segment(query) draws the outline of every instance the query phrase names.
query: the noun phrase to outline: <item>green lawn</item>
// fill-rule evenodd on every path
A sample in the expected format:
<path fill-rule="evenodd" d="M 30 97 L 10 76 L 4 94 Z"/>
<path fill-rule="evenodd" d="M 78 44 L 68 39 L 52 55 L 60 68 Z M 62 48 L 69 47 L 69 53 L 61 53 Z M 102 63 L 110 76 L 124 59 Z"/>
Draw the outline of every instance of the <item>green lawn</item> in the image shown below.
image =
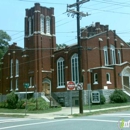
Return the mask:
<path fill-rule="evenodd" d="M 91 109 L 91 110 L 95 109 L 108 108 L 122 106 L 129 106 L 130 104 L 130 102 L 126 102 L 128 103 L 110 103 L 100 104 L 102 105 L 98 104 L 91 104 L 90 106 L 88 105 L 84 106 L 84 110 L 88 110 Z"/>
<path fill-rule="evenodd" d="M 91 111 L 81 114 L 73 114 L 73 116 L 77 117 L 81 116 L 85 116 L 96 115 L 103 114 L 114 113 L 120 111 L 125 111 L 130 110 L 130 107 L 126 107 L 128 108 L 121 108 L 108 110 L 96 111 Z M 98 109 L 109 108 L 123 106 L 130 106 L 130 102 L 126 102 L 128 103 L 107 103 L 102 105 L 98 104 L 97 105 L 95 104 L 96 105 L 92 105 L 89 107 L 88 105 L 84 106 L 84 110 L 91 110 Z"/>
<path fill-rule="evenodd" d="M 5 113 L 25 113 L 25 109 L 10 109 L 4 108 L 0 108 L 0 114 Z M 27 111 L 27 113 L 37 113 L 35 114 L 42 113 L 47 113 L 59 111 L 63 108 L 50 108 L 47 110 L 37 110 L 31 111 Z"/>

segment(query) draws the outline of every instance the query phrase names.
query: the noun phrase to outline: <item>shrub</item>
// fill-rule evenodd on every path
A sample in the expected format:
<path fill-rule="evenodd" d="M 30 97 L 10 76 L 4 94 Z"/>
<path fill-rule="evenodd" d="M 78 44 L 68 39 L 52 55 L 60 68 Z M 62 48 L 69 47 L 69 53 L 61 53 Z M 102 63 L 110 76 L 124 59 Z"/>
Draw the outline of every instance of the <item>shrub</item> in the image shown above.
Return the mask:
<path fill-rule="evenodd" d="M 100 103 L 103 104 L 107 101 L 106 100 L 103 94 L 100 94 Z"/>
<path fill-rule="evenodd" d="M 118 103 L 122 103 L 127 102 L 127 97 L 125 93 L 121 90 L 115 90 L 110 96 L 110 101 L 113 102 Z"/>
<path fill-rule="evenodd" d="M 0 103 L 0 108 L 7 108 L 8 107 L 8 103 L 5 101 Z"/>
<path fill-rule="evenodd" d="M 7 98 L 8 108 L 13 109 L 17 108 L 16 107 L 16 105 L 18 101 L 18 96 L 14 94 L 16 93 L 12 92 L 8 94 L 7 93 Z"/>
<path fill-rule="evenodd" d="M 34 103 L 28 102 L 27 105 L 27 110 L 30 111 L 36 110 L 36 104 Z"/>
<path fill-rule="evenodd" d="M 44 110 L 49 109 L 49 103 L 47 103 L 44 99 L 40 97 L 39 99 L 38 97 L 38 109 L 40 110 Z"/>
<path fill-rule="evenodd" d="M 49 109 L 49 105 L 44 99 L 40 97 L 40 98 L 37 99 L 37 106 L 38 108 L 37 109 L 40 110 L 44 110 Z M 32 98 L 28 100 L 27 104 L 27 108 L 29 111 L 36 110 L 36 103 L 36 99 L 34 98 Z"/>
<path fill-rule="evenodd" d="M 25 105 L 25 100 L 19 100 L 16 105 L 17 108 L 20 109 L 24 109 L 25 107 L 24 103 Z"/>

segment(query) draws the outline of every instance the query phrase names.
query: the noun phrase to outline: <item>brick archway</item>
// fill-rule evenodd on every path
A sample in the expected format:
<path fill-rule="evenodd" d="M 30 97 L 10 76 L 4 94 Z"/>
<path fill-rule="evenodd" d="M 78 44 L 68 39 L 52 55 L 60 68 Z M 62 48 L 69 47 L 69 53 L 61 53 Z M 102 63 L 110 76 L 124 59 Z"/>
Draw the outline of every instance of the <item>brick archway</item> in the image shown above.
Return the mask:
<path fill-rule="evenodd" d="M 48 79 L 48 78 L 44 78 L 46 79 L 43 79 L 42 86 L 42 91 L 43 91 L 45 95 L 51 95 L 51 80 Z"/>
<path fill-rule="evenodd" d="M 122 79 L 122 89 L 126 89 L 124 88 L 128 89 L 126 88 L 130 89 L 130 66 L 126 66 L 122 71 L 121 73 Z"/>

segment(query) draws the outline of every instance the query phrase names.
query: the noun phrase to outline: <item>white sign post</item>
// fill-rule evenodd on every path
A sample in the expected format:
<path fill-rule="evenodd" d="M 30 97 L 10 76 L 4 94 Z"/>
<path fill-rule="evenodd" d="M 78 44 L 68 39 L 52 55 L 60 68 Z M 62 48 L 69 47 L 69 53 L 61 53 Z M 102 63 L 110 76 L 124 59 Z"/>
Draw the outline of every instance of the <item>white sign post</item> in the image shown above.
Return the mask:
<path fill-rule="evenodd" d="M 26 89 L 26 99 L 25 112 L 25 116 L 27 112 L 27 90 L 29 87 L 29 83 L 25 83 L 23 84 Z"/>
<path fill-rule="evenodd" d="M 70 92 L 70 96 L 71 100 L 70 99 L 71 104 L 70 102 L 71 108 L 71 116 L 72 114 L 72 90 L 75 90 L 75 82 L 71 81 L 67 81 L 67 90 L 71 91 Z"/>

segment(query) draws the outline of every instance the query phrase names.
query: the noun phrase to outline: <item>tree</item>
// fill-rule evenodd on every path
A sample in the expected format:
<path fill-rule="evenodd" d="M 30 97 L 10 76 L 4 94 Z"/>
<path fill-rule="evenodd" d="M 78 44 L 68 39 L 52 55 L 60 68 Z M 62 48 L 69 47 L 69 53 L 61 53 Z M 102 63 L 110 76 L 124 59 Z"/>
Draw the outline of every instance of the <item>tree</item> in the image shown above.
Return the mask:
<path fill-rule="evenodd" d="M 130 47 L 130 42 L 126 42 L 126 45 L 127 43 Z"/>
<path fill-rule="evenodd" d="M 15 93 L 14 91 L 12 92 L 8 94 L 7 93 L 7 98 L 8 108 L 13 109 L 17 108 L 16 107 L 16 105 L 18 101 L 18 97 Z"/>
<path fill-rule="evenodd" d="M 11 39 L 11 38 L 5 31 L 1 30 L 0 31 L 0 59 L 1 59 L 7 50 L 9 45 L 9 43 L 8 43 Z"/>
<path fill-rule="evenodd" d="M 62 49 L 68 46 L 65 44 L 56 44 L 57 49 L 60 50 L 58 49 Z"/>

